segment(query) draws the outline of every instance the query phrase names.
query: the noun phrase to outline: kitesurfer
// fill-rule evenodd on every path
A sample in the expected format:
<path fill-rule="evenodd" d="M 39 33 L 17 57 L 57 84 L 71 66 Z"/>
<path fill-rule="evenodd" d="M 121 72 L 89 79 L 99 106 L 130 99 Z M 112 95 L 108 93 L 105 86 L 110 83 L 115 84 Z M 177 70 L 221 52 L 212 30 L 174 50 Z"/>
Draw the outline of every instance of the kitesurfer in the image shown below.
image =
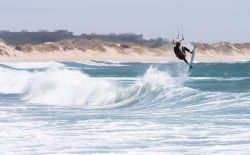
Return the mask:
<path fill-rule="evenodd" d="M 184 40 L 183 36 L 182 39 L 179 39 L 179 37 L 174 40 L 173 41 L 174 46 L 175 44 L 174 50 L 176 57 L 177 57 L 181 60 L 182 60 L 188 64 L 189 65 L 188 61 L 186 59 L 186 51 L 192 54 L 192 52 L 186 47 L 182 45 L 182 41 Z"/>

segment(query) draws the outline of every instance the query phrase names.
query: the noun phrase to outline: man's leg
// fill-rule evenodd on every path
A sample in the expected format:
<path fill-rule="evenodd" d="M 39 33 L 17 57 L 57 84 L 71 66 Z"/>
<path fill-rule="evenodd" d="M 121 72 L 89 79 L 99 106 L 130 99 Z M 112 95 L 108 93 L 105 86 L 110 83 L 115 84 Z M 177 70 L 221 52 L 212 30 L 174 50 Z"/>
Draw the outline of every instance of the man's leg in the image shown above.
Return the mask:
<path fill-rule="evenodd" d="M 193 54 L 193 52 L 191 52 L 188 48 L 184 47 L 183 48 L 184 51 L 188 51 L 189 53 Z"/>
<path fill-rule="evenodd" d="M 183 61 L 187 63 L 189 66 L 188 60 L 187 62 L 186 58 L 184 58 Z"/>

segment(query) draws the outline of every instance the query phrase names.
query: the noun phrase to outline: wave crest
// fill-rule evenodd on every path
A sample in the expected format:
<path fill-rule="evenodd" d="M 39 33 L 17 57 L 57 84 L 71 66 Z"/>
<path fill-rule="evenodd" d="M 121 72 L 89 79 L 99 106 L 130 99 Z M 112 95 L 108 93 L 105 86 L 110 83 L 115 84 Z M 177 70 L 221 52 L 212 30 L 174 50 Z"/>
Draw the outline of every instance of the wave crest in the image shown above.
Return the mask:
<path fill-rule="evenodd" d="M 151 67 L 146 72 L 143 77 L 139 78 L 131 86 L 123 85 L 114 80 L 108 80 L 104 78 L 97 78 L 91 77 L 77 70 L 61 69 L 55 69 L 39 72 L 33 72 L 5 69 L 1 69 L 0 72 L 1 79 L 0 80 L 0 93 L 11 94 L 22 94 L 22 99 L 29 103 L 52 105 L 59 106 L 74 106 L 86 108 L 114 108 L 136 103 L 139 100 L 147 96 L 151 91 L 157 91 L 176 86 L 174 78 L 165 72 L 163 72 Z"/>

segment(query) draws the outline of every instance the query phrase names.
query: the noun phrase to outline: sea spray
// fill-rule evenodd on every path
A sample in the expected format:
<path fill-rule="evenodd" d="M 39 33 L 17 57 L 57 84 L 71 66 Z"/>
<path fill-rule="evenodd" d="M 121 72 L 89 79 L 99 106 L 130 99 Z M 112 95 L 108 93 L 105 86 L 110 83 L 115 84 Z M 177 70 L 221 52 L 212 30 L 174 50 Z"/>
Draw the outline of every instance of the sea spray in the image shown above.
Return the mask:
<path fill-rule="evenodd" d="M 92 78 L 85 74 L 78 71 L 68 70 L 59 70 L 55 71 L 49 71 L 42 73 L 40 73 L 35 76 L 36 79 L 39 79 L 39 82 L 35 83 L 30 86 L 29 91 L 25 96 L 24 99 L 31 103 L 37 103 L 54 105 L 61 106 L 78 106 L 82 107 L 87 106 L 104 105 L 114 103 L 116 99 L 116 95 L 115 84 L 112 83 L 106 80 L 103 80 Z"/>
<path fill-rule="evenodd" d="M 5 94 L 22 94 L 26 92 L 31 81 L 30 80 L 31 75 L 32 77 L 32 73 L 25 71 L 21 71 L 11 70 L 3 68 L 1 68 L 0 71 L 0 93 Z"/>
<path fill-rule="evenodd" d="M 67 106 L 80 107 L 89 109 L 100 109 L 121 107 L 133 104 L 151 94 L 155 94 L 155 98 L 162 91 L 167 88 L 176 87 L 176 80 L 167 73 L 150 66 L 142 77 L 137 78 L 133 85 L 127 86 L 119 84 L 114 80 L 110 80 L 99 78 L 95 78 L 77 70 L 71 70 L 67 69 L 55 68 L 37 72 L 31 72 L 23 70 L 17 70 L 1 69 L 0 74 L 2 78 L 0 80 L 1 87 L 0 92 L 10 94 L 21 94 L 24 101 L 28 103 L 37 104 L 41 104 L 59 106 Z"/>

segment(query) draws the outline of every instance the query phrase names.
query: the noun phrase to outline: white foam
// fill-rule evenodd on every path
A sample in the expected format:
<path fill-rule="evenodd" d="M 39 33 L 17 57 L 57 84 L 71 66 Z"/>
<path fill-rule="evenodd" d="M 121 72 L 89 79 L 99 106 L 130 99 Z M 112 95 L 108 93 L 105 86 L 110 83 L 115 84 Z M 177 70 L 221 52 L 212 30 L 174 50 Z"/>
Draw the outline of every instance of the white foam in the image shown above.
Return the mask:
<path fill-rule="evenodd" d="M 150 67 L 146 72 L 143 77 L 141 81 L 144 82 L 141 84 L 145 85 L 156 86 L 173 87 L 176 86 L 176 82 L 173 77 L 172 77 L 168 74 L 165 72 L 157 70 L 156 68 Z"/>
<path fill-rule="evenodd" d="M 120 62 L 115 62 L 107 61 L 103 62 L 91 61 L 78 61 L 78 63 L 79 63 L 91 66 L 99 66 L 97 67 L 106 66 L 126 66 L 119 63 Z M 106 62 L 110 62 L 108 63 L 104 63 Z"/>
<path fill-rule="evenodd" d="M 16 71 L 4 69 L 1 69 L 0 72 L 0 85 L 1 85 L 0 89 L 0 93 L 5 94 L 9 94 L 14 93 L 12 94 L 18 93 L 16 94 L 24 93 L 27 89 L 27 88 L 32 81 L 29 81 L 31 75 L 32 74 L 26 71 Z"/>
<path fill-rule="evenodd" d="M 147 93 L 150 91 L 154 91 L 154 89 L 166 87 L 168 88 L 176 86 L 174 79 L 166 73 L 153 68 L 149 68 L 145 75 L 130 86 L 121 86 L 117 84 L 116 80 L 110 80 L 103 78 L 93 78 L 79 71 L 64 69 L 54 69 L 41 72 L 33 72 L 4 69 L 0 69 L 0 93 L 10 94 L 12 93 L 23 94 L 23 99 L 29 103 L 34 103 L 61 106 L 79 106 L 85 108 L 112 108 L 129 104 L 137 99 L 143 94 Z"/>
<path fill-rule="evenodd" d="M 25 99 L 31 103 L 38 103 L 55 105 L 60 106 L 78 106 L 87 107 L 91 106 L 111 104 L 115 102 L 117 95 L 116 96 L 115 84 L 110 82 L 106 80 L 99 79 L 95 79 L 88 76 L 77 71 L 63 70 L 55 71 L 48 71 L 44 73 L 38 73 L 30 78 L 35 79 L 39 79 L 39 81 L 31 84 L 25 97 Z"/>
<path fill-rule="evenodd" d="M 25 62 L 9 63 L 1 63 L 7 66 L 9 66 L 15 68 L 22 69 L 37 68 L 62 68 L 66 66 L 64 64 L 57 62 L 51 61 L 49 62 Z"/>

